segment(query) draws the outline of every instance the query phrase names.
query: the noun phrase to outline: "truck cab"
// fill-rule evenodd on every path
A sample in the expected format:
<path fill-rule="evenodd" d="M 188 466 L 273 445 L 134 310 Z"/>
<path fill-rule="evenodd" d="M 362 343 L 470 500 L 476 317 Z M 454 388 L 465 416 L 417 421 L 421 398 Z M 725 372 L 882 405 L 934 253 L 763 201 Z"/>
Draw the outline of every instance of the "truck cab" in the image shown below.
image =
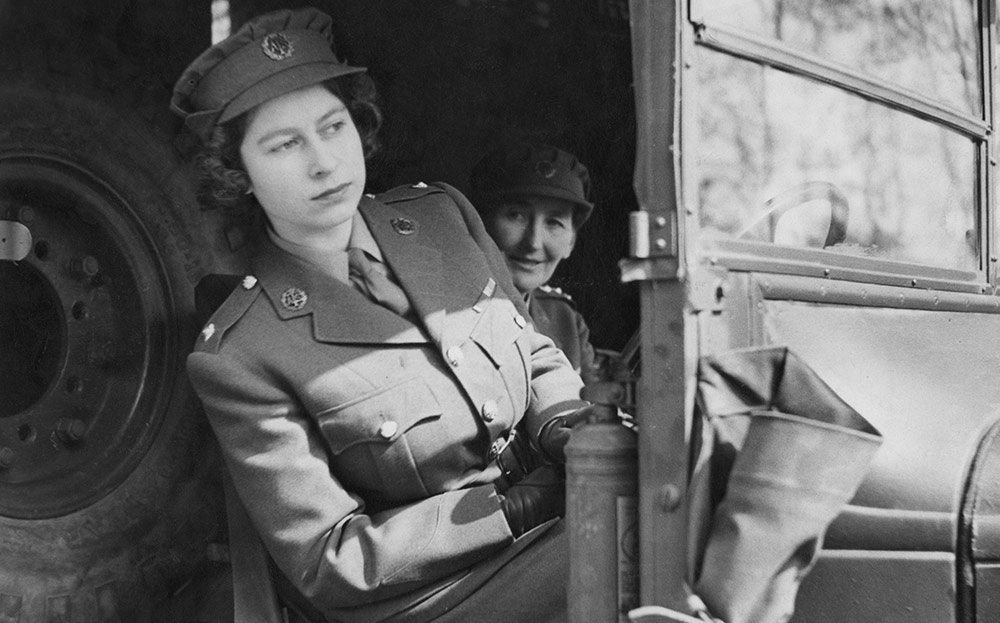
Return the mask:
<path fill-rule="evenodd" d="M 689 1 L 666 7 L 654 2 L 631 3 L 638 129 L 636 188 L 640 206 L 629 259 L 622 261 L 622 278 L 641 283 L 642 372 L 638 384 L 641 582 L 643 601 L 681 604 L 686 542 L 669 537 L 694 522 L 682 504 L 663 504 L 687 486 L 696 362 L 700 357 L 739 348 L 782 344 L 795 352 L 836 392 L 880 429 L 885 439 L 859 491 L 829 527 L 820 558 L 800 589 L 793 621 L 986 621 L 996 616 L 995 477 L 998 393 L 993 381 L 997 360 L 996 150 L 994 129 L 995 29 L 992 3 L 758 3 Z"/>

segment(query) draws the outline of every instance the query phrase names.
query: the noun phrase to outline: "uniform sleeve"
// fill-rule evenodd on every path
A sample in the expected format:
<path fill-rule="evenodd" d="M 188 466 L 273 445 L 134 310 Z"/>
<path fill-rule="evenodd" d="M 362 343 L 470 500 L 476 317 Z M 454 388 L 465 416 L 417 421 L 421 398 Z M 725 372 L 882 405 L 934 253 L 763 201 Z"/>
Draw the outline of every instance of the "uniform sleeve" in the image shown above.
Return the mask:
<path fill-rule="evenodd" d="M 580 373 L 584 383 L 588 383 L 595 382 L 600 380 L 595 366 L 595 352 L 593 347 L 590 342 L 590 333 L 588 325 L 582 315 L 574 310 L 577 328 L 576 333 L 579 339 L 580 355 Z"/>
<path fill-rule="evenodd" d="M 236 489 L 271 556 L 290 581 L 318 608 L 325 612 L 392 597 L 468 567 L 509 545 L 513 540 L 492 484 L 443 493 L 387 511 L 367 516 L 362 499 L 346 490 L 331 473 L 317 434 L 295 400 L 275 382 L 225 354 L 196 352 L 188 357 L 188 372 L 215 432 Z"/>
<path fill-rule="evenodd" d="M 531 367 L 530 375 L 531 397 L 528 410 L 525 414 L 525 423 L 532 438 L 537 440 L 538 431 L 551 418 L 567 414 L 589 404 L 579 398 L 583 383 L 563 353 L 558 349 L 550 338 L 535 331 L 532 324 L 528 323 L 526 330 Z M 527 318 L 529 313 L 523 298 L 516 289 L 499 249 L 486 231 L 478 213 L 469 201 L 458 191 L 447 184 L 435 183 L 446 190 L 459 208 L 470 234 L 483 252 L 498 283 L 512 300 L 520 313 Z"/>

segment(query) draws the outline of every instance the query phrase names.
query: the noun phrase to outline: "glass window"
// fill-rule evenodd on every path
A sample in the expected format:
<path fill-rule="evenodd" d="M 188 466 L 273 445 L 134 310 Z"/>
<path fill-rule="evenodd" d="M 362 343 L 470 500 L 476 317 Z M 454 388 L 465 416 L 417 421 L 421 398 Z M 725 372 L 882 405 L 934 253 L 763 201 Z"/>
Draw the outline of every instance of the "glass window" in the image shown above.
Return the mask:
<path fill-rule="evenodd" d="M 937 125 L 813 81 L 742 60 L 704 48 L 696 48 L 697 105 L 691 108 L 698 117 L 695 173 L 702 237 L 764 241 L 794 247 L 824 248 L 836 252 L 966 270 L 978 270 L 978 242 L 976 219 L 977 146 L 972 140 Z"/>
<path fill-rule="evenodd" d="M 697 5 L 695 14 L 709 24 L 722 24 L 763 37 L 779 40 L 792 47 L 892 82 L 947 104 L 976 117 L 981 117 L 982 113 L 976 2 L 968 0 L 705 0 Z"/>

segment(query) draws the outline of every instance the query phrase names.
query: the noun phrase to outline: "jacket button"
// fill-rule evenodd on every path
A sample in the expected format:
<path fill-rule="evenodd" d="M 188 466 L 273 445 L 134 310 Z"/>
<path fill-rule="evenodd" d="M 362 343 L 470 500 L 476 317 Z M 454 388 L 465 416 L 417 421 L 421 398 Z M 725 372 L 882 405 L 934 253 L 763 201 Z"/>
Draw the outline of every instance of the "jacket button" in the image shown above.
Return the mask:
<path fill-rule="evenodd" d="M 386 421 L 380 426 L 379 431 L 379 435 L 385 439 L 391 439 L 396 433 L 398 429 L 398 424 L 394 421 Z"/>
<path fill-rule="evenodd" d="M 522 315 L 518 314 L 514 316 L 514 320 L 517 325 L 521 328 L 525 328 L 526 324 L 526 320 L 525 319 Z"/>
<path fill-rule="evenodd" d="M 496 402 L 492 400 L 488 400 L 482 404 L 481 411 L 483 419 L 487 422 L 492 422 L 496 417 L 498 413 L 498 406 Z"/>
<path fill-rule="evenodd" d="M 446 350 L 446 357 L 449 363 L 454 367 L 456 367 L 460 365 L 464 359 L 464 353 L 460 346 L 452 346 Z"/>

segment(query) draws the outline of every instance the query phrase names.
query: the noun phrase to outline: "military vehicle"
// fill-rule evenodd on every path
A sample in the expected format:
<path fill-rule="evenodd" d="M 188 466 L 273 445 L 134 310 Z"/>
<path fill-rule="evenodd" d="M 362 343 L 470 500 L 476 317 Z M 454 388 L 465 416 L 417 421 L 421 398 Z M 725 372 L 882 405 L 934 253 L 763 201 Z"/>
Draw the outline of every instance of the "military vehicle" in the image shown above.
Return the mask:
<path fill-rule="evenodd" d="M 786 345 L 883 434 L 884 441 L 861 488 L 829 528 L 819 559 L 799 591 L 794 621 L 993 621 L 1000 615 L 1000 450 L 996 449 L 1000 395 L 994 380 L 1000 359 L 994 95 L 996 52 L 995 6 L 986 0 L 842 1 L 657 0 L 316 0 L 335 19 L 338 54 L 368 69 L 379 86 L 387 120 L 369 182 L 374 193 L 404 182 L 444 180 L 464 190 L 471 165 L 495 143 L 512 138 L 547 141 L 574 152 L 591 168 L 598 207 L 557 279 L 588 319 L 596 347 L 624 352 L 638 431 L 636 540 L 619 558 L 635 582 L 614 583 L 618 570 L 572 588 L 606 596 L 622 622 L 636 605 L 686 609 L 690 532 L 702 519 L 687 497 L 694 444 L 697 362 L 704 356 L 752 346 Z M 0 1 L 0 319 L 0 621 L 178 622 L 230 620 L 226 519 L 213 440 L 184 374 L 184 360 L 199 330 L 193 288 L 205 274 L 240 272 L 245 227 L 196 203 L 188 161 L 198 146 L 168 109 L 170 88 L 186 64 L 217 38 L 258 12 L 307 4 L 266 0 Z"/>

